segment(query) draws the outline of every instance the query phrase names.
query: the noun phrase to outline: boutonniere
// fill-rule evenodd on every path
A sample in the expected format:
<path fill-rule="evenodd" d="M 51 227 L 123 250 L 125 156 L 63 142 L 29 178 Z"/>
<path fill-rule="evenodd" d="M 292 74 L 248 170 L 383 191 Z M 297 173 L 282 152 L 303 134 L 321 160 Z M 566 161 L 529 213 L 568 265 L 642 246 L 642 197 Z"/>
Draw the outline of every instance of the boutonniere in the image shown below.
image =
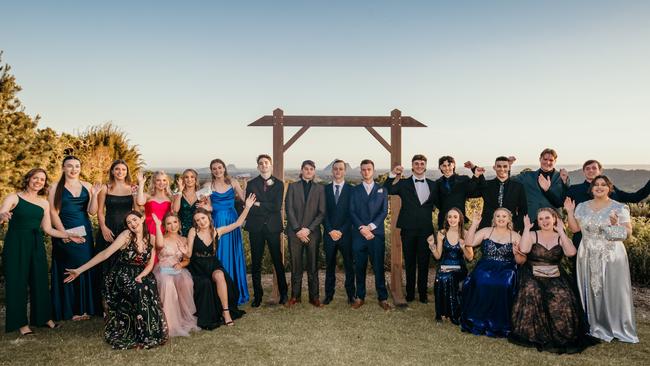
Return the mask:
<path fill-rule="evenodd" d="M 377 192 L 379 193 L 383 193 L 383 188 L 380 188 L 380 190 L 379 188 Z"/>
<path fill-rule="evenodd" d="M 275 183 L 274 182 L 272 178 L 270 178 L 266 180 L 265 181 L 266 186 L 271 186 Z"/>

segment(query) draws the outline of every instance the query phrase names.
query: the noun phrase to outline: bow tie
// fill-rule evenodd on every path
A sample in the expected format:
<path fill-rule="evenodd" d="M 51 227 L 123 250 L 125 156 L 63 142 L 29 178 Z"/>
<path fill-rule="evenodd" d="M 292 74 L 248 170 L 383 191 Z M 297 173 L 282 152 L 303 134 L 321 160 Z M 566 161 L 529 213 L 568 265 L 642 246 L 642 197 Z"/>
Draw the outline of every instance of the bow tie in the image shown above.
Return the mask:
<path fill-rule="evenodd" d="M 420 182 L 418 183 L 422 183 L 426 180 L 424 179 L 415 179 L 415 182 L 417 183 Z"/>

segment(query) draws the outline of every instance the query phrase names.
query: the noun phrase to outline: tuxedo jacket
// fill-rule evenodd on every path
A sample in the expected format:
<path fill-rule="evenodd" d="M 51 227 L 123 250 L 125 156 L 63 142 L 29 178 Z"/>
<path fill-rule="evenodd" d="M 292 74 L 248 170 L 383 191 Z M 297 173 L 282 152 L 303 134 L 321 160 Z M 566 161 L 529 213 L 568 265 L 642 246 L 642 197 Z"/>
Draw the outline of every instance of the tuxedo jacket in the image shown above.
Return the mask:
<path fill-rule="evenodd" d="M 375 183 L 370 194 L 367 194 L 363 183 L 361 183 L 352 189 L 350 201 L 350 214 L 354 231 L 357 232 L 359 227 L 373 223 L 376 227 L 372 234 L 379 235 L 384 235 L 384 221 L 387 215 L 388 207 L 387 190 L 383 187 Z"/>
<path fill-rule="evenodd" d="M 294 234 L 302 228 L 307 228 L 311 231 L 312 235 L 320 236 L 320 226 L 325 216 L 326 206 L 325 199 L 324 186 L 316 183 L 312 181 L 308 196 L 306 202 L 305 199 L 302 179 L 288 185 L 285 207 L 287 222 L 287 226 L 286 230 L 288 234 Z"/>
<path fill-rule="evenodd" d="M 284 192 L 284 182 L 273 176 L 269 179 L 274 183 L 270 185 L 260 176 L 258 176 L 247 183 L 246 192 L 246 197 L 253 192 L 256 196 L 256 201 L 260 206 L 255 205 L 251 207 L 245 223 L 244 229 L 250 232 L 261 232 L 265 226 L 268 231 L 273 233 L 282 231 L 283 225 L 281 212 Z"/>
<path fill-rule="evenodd" d="M 334 184 L 330 182 L 325 188 L 326 213 L 323 222 L 324 229 L 326 234 L 333 230 L 338 230 L 345 234 L 350 232 L 351 227 L 350 208 L 350 199 L 353 187 L 349 183 L 344 183 L 341 187 L 338 202 L 336 202 L 334 194 Z"/>
<path fill-rule="evenodd" d="M 433 223 L 433 211 L 434 207 L 437 203 L 437 196 L 438 192 L 436 183 L 425 177 L 425 182 L 416 184 L 427 184 L 430 192 L 429 198 L 424 203 L 420 203 L 415 186 L 415 183 L 412 177 L 400 179 L 397 183 L 393 184 L 395 178 L 389 178 L 385 181 L 384 186 L 390 195 L 398 195 L 401 200 L 401 207 L 396 226 L 402 230 L 417 231 L 424 235 L 432 234 L 434 230 Z"/>
<path fill-rule="evenodd" d="M 523 218 L 528 212 L 526 193 L 522 184 L 508 178 L 504 183 L 503 207 L 511 211 L 513 218 L 513 226 L 516 232 L 521 232 L 523 229 Z M 481 221 L 479 228 L 492 226 L 492 220 L 494 212 L 499 207 L 498 198 L 499 195 L 500 181 L 496 178 L 487 181 L 482 174 L 479 178 L 473 177 L 471 178 L 477 182 L 477 191 L 475 197 L 482 197 L 484 202 Z"/>
<path fill-rule="evenodd" d="M 532 171 L 528 171 L 522 172 L 515 176 L 511 177 L 511 180 L 520 182 L 524 187 L 526 194 L 528 215 L 532 223 L 536 222 L 538 209 L 547 207 L 556 209 L 562 206 L 568 187 L 562 180 L 557 170 L 552 173 L 551 180 L 551 186 L 547 192 L 544 192 L 539 185 L 538 179 L 542 169 Z"/>
<path fill-rule="evenodd" d="M 437 195 L 439 212 L 438 217 L 438 228 L 442 228 L 447 212 L 454 207 L 459 208 L 465 217 L 465 203 L 468 198 L 475 194 L 477 186 L 477 181 L 473 181 L 469 176 L 454 174 L 448 178 L 442 177 L 437 180 L 436 183 L 438 191 Z M 447 190 L 445 183 L 447 180 L 450 182 L 451 190 Z"/>

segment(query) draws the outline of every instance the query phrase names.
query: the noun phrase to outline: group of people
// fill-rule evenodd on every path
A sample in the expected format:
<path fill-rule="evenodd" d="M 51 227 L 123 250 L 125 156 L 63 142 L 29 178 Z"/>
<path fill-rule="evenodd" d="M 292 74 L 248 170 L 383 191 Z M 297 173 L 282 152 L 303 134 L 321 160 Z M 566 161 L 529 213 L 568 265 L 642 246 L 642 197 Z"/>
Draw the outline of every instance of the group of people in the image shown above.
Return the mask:
<path fill-rule="evenodd" d="M 398 219 L 406 272 L 406 300 L 427 303 L 428 277 L 431 254 L 439 261 L 434 287 L 436 320 L 448 319 L 470 333 L 507 337 L 514 342 L 556 352 L 576 352 L 591 344 L 592 337 L 638 343 L 626 253 L 622 241 L 631 233 L 630 214 L 624 203 L 642 201 L 650 192 L 650 183 L 634 194 L 618 190 L 601 172 L 601 163 L 591 160 L 584 163 L 585 183 L 570 186 L 567 171 L 555 169 L 556 152 L 546 148 L 540 155 L 540 169 L 509 175 L 515 157 L 498 157 L 495 162 L 496 179 L 485 180 L 485 169 L 466 162 L 474 174 L 470 177 L 457 174 L 454 157 L 444 156 L 437 161 L 442 177 L 434 181 L 425 177 L 427 158 L 422 154 L 413 156 L 410 177 L 402 177 L 404 167 L 394 166 L 383 186 L 375 182 L 375 163 L 367 159 L 360 163 L 362 182 L 354 187 L 346 181 L 346 162 L 337 159 L 332 165 L 332 182 L 324 186 L 314 182 L 316 166 L 310 159 L 302 162 L 299 180 L 288 185 L 285 198 L 284 182 L 272 175 L 272 158 L 264 154 L 257 157 L 258 176 L 247 182 L 245 190 L 228 175 L 226 164 L 218 158 L 210 162 L 211 180 L 201 187 L 197 171 L 187 168 L 177 182 L 178 192 L 171 192 L 169 177 L 163 172 L 154 172 L 147 189 L 144 174 L 137 174 L 137 187 L 132 186 L 128 164 L 118 159 L 110 167 L 107 183 L 92 185 L 80 179 L 81 161 L 70 155 L 63 160 L 63 174 L 56 184 L 48 188 L 46 171 L 36 168 L 26 174 L 21 191 L 7 196 L 0 207 L 0 223 L 9 222 L 3 254 L 7 301 L 6 331 L 34 334 L 29 325 L 59 327 L 59 320 L 83 320 L 103 313 L 106 321 L 105 340 L 115 348 L 153 347 L 165 343 L 169 336 L 185 336 L 194 331 L 232 324 L 245 313 L 237 307 L 248 302 L 255 308 L 262 304 L 261 266 L 266 246 L 270 251 L 281 303 L 290 308 L 301 301 L 302 278 L 306 266 L 309 303 L 318 308 L 333 302 L 338 251 L 344 263 L 347 301 L 354 310 L 365 304 L 367 264 L 371 261 L 378 303 L 383 310 L 390 310 L 384 272 L 385 242 L 384 227 L 388 209 L 388 194 L 400 196 L 402 204 Z M 483 198 L 483 213 L 475 216 L 466 231 L 465 200 L 475 197 Z M 249 295 L 241 227 L 249 232 L 253 297 Z M 281 233 L 287 234 L 291 261 L 291 289 L 289 293 L 281 251 Z M 321 240 L 324 244 L 326 273 L 323 300 L 319 293 L 318 260 Z M 53 237 L 50 290 L 42 231 Z M 562 258 L 577 255 L 576 268 L 571 276 L 559 265 Z M 482 257 L 469 275 L 466 264 L 480 244 Z M 565 207 L 573 241 L 567 237 L 558 208 Z M 97 214 L 100 229 L 94 242 L 89 216 Z M 435 233 L 432 216 L 437 207 L 439 232 Z M 26 315 L 28 290 L 31 303 L 30 321 Z M 234 207 L 237 200 L 245 203 L 240 215 Z"/>

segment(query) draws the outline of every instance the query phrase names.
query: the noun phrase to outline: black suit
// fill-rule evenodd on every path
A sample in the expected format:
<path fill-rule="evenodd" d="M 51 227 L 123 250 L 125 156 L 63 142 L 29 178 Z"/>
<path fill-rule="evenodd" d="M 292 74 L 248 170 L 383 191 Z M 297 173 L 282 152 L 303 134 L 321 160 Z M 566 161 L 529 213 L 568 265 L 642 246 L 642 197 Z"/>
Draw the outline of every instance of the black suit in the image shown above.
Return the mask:
<path fill-rule="evenodd" d="M 353 301 L 355 295 L 354 274 L 353 257 L 351 237 L 350 196 L 352 188 L 350 184 L 345 183 L 341 185 L 338 201 L 335 198 L 334 182 L 325 186 L 326 212 L 323 222 L 326 264 L 325 289 L 325 297 L 331 299 L 335 292 L 336 253 L 338 249 L 341 253 L 345 270 L 345 286 L 348 299 L 349 302 Z M 334 241 L 328 233 L 333 230 L 341 230 L 342 236 L 338 241 Z"/>
<path fill-rule="evenodd" d="M 436 182 L 438 190 L 437 195 L 439 212 L 437 221 L 439 229 L 442 228 L 447 214 L 450 209 L 454 207 L 459 208 L 465 217 L 465 203 L 468 198 L 475 194 L 478 182 L 469 178 L 468 176 L 454 174 L 448 178 L 444 177 L 439 178 Z"/>
<path fill-rule="evenodd" d="M 284 266 L 282 262 L 281 247 L 281 233 L 283 229 L 281 212 L 284 190 L 284 182 L 274 177 L 269 178 L 268 184 L 262 177 L 258 176 L 248 182 L 246 189 L 246 196 L 252 193 L 256 194 L 257 202 L 250 210 L 244 227 L 248 232 L 251 246 L 252 278 L 255 298 L 261 301 L 263 294 L 261 283 L 261 268 L 265 241 L 268 245 L 276 275 L 280 297 L 287 297 L 287 285 Z M 270 181 L 274 184 L 269 185 Z"/>
<path fill-rule="evenodd" d="M 492 220 L 494 212 L 497 208 L 503 207 L 509 210 L 513 216 L 513 226 L 515 231 L 522 232 L 523 228 L 523 218 L 527 213 L 527 203 L 525 191 L 522 184 L 508 178 L 504 182 L 504 192 L 501 206 L 500 207 L 498 202 L 500 185 L 501 181 L 496 178 L 487 181 L 482 174 L 479 178 L 471 177 L 477 184 L 477 190 L 474 196 L 483 198 L 483 206 L 482 217 L 479 229 L 492 226 Z"/>
<path fill-rule="evenodd" d="M 400 233 L 404 258 L 406 274 L 406 300 L 411 301 L 415 298 L 416 276 L 417 272 L 417 284 L 420 301 L 427 301 L 428 273 L 431 255 L 426 238 L 434 232 L 433 221 L 432 217 L 434 205 L 437 200 L 437 188 L 435 182 L 425 177 L 425 181 L 416 183 L 412 177 L 402 179 L 393 185 L 394 178 L 389 177 L 384 184 L 389 194 L 400 196 L 402 203 L 396 226 L 401 229 Z M 420 202 L 416 189 L 415 184 L 427 184 L 430 192 L 428 199 L 424 203 Z"/>

